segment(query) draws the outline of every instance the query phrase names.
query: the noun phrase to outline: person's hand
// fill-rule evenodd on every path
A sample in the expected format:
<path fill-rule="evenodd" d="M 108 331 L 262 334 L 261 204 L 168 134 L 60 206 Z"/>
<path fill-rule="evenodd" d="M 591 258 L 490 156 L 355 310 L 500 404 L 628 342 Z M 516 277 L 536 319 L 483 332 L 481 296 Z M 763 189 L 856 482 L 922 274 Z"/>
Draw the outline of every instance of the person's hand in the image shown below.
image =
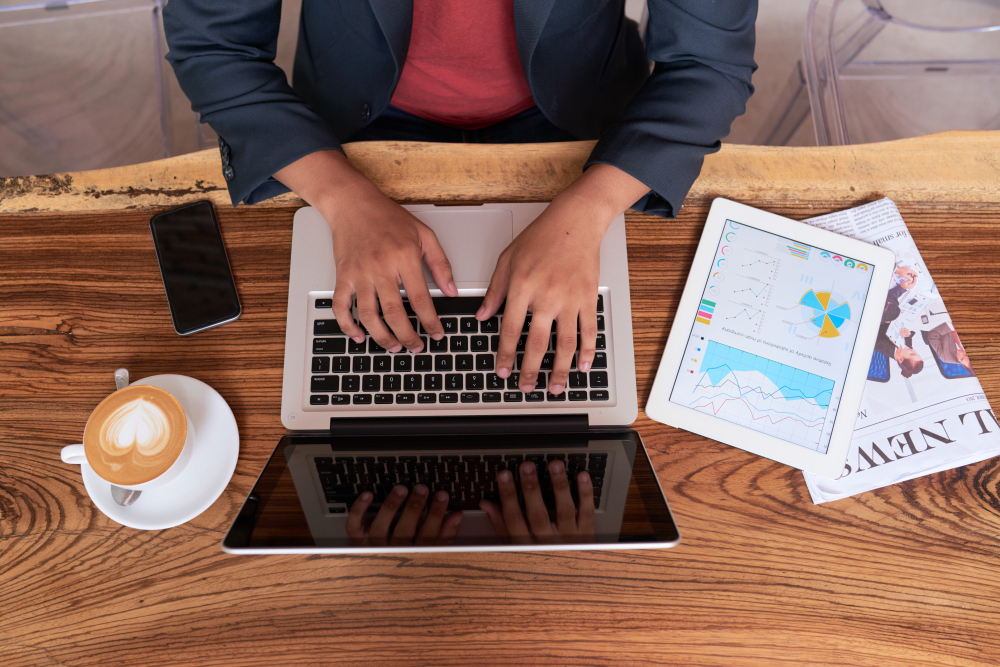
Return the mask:
<path fill-rule="evenodd" d="M 502 506 L 486 500 L 480 502 L 480 508 L 486 513 L 498 535 L 506 541 L 516 544 L 549 543 L 590 543 L 595 541 L 593 488 L 589 473 L 582 471 L 577 474 L 576 481 L 580 505 L 577 509 L 572 496 L 570 486 L 564 463 L 560 460 L 552 460 L 548 465 L 555 501 L 555 521 L 551 519 L 542 497 L 534 462 L 523 462 L 520 467 L 520 481 L 525 504 L 525 513 L 521 511 L 515 486 L 511 472 L 506 470 L 500 471 L 497 476 L 497 484 Z"/>
<path fill-rule="evenodd" d="M 354 322 L 351 306 L 356 294 L 360 321 L 377 343 L 391 352 L 398 352 L 404 347 L 413 352 L 422 350 L 423 342 L 414 329 L 405 311 L 399 289 L 404 288 L 410 304 L 428 334 L 437 341 L 444 336 L 443 328 L 436 314 L 423 272 L 422 261 L 426 262 L 438 286 L 448 297 L 457 295 L 449 262 L 433 231 L 410 213 L 381 193 L 374 184 L 350 166 L 343 154 L 336 151 L 320 151 L 304 157 L 274 174 L 277 179 L 292 189 L 320 211 L 332 230 L 337 276 L 332 309 L 342 330 L 357 342 L 364 341 L 364 330 Z"/>
<path fill-rule="evenodd" d="M 908 338 L 911 334 L 910 330 L 904 327 L 900 329 L 900 335 L 904 338 Z"/>
<path fill-rule="evenodd" d="M 556 325 L 556 352 L 547 390 L 555 395 L 561 393 L 566 385 L 577 343 L 577 328 L 579 323 L 579 351 L 576 367 L 582 372 L 589 371 L 594 357 L 597 332 L 597 304 L 601 241 L 612 221 L 649 190 L 640 181 L 611 165 L 597 164 L 555 198 L 546 210 L 513 240 L 499 257 L 488 291 L 476 316 L 481 321 L 491 318 L 506 301 L 496 362 L 497 375 L 507 379 L 515 368 L 516 350 L 527 312 L 533 313 L 520 370 L 519 388 L 527 393 L 534 390 L 543 358 L 548 348 L 553 321 Z"/>
<path fill-rule="evenodd" d="M 363 518 L 374 497 L 370 491 L 363 492 L 351 507 L 346 524 L 346 530 L 353 546 L 426 546 L 451 544 L 457 534 L 463 516 L 461 511 L 446 515 L 449 499 L 447 492 L 437 491 L 425 516 L 420 519 L 430 492 L 427 486 L 418 483 L 410 494 L 405 485 L 396 485 L 387 497 L 369 527 L 365 527 Z M 404 510 L 393 528 L 393 522 L 402 506 Z"/>

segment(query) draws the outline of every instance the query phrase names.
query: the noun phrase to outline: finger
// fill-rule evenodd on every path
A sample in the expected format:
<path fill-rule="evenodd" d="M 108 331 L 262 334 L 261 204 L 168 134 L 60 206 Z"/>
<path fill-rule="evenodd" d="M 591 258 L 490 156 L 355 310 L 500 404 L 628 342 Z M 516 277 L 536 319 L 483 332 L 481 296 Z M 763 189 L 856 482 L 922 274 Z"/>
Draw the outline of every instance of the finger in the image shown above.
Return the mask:
<path fill-rule="evenodd" d="M 443 327 L 437 315 L 425 278 L 422 268 L 418 264 L 401 275 L 408 300 L 426 332 L 435 340 L 441 340 L 444 335 Z"/>
<path fill-rule="evenodd" d="M 580 372 L 586 372 L 590 370 L 594 358 L 597 333 L 597 327 L 596 304 L 589 303 L 579 311 L 580 346 L 577 361 L 577 367 Z"/>
<path fill-rule="evenodd" d="M 398 286 L 383 282 L 377 285 L 379 302 L 381 306 L 382 316 L 391 329 L 396 338 L 407 350 L 416 351 L 422 348 L 422 342 L 411 324 L 402 301 Z M 390 349 L 391 353 L 398 350 Z"/>
<path fill-rule="evenodd" d="M 489 285 L 481 306 L 476 314 L 476 318 L 482 321 L 488 319 L 497 313 L 507 295 L 510 270 L 509 257 L 505 251 L 499 258 Z"/>
<path fill-rule="evenodd" d="M 369 533 L 373 541 L 377 541 L 381 544 L 385 544 L 388 537 L 391 525 L 399 509 L 402 505 L 408 494 L 408 490 L 406 486 L 397 484 L 387 496 L 369 529 Z"/>
<path fill-rule="evenodd" d="M 560 534 L 565 535 L 576 532 L 577 524 L 576 507 L 572 497 L 570 486 L 564 463 L 557 459 L 550 462 L 548 466 L 556 505 L 556 523 Z"/>
<path fill-rule="evenodd" d="M 464 515 L 460 510 L 447 516 L 442 525 L 440 534 L 437 540 L 437 545 L 448 545 L 454 540 L 457 534 Z"/>
<path fill-rule="evenodd" d="M 370 506 L 374 497 L 370 491 L 364 491 L 353 504 L 350 509 L 346 523 L 346 531 L 349 537 L 353 540 L 363 540 L 365 537 L 365 532 L 363 524 L 363 518 L 367 510 Z"/>
<path fill-rule="evenodd" d="M 522 363 L 518 367 L 519 375 L 519 386 L 521 391 L 528 392 L 534 391 L 539 370 L 543 357 L 548 350 L 551 331 L 552 317 L 543 313 L 533 313 Z"/>
<path fill-rule="evenodd" d="M 338 281 L 333 297 L 333 312 L 342 331 L 356 342 L 361 343 L 365 338 L 364 331 L 355 323 L 352 311 L 355 291 L 352 286 L 342 281 Z"/>
<path fill-rule="evenodd" d="M 516 487 L 513 481 L 513 474 L 507 470 L 502 470 L 497 477 L 497 484 L 501 501 L 502 512 L 505 525 L 512 542 L 524 544 L 531 542 L 530 534 L 519 505 Z"/>
<path fill-rule="evenodd" d="M 450 263 L 435 234 L 428 226 L 419 223 L 419 231 L 423 260 L 427 265 L 438 287 L 448 296 L 457 296 L 458 292 L 454 282 Z"/>
<path fill-rule="evenodd" d="M 402 513 L 393 532 L 390 544 L 395 545 L 403 545 L 412 543 L 420 517 L 429 495 L 429 490 L 424 484 L 418 484 L 414 488 L 406 502 Z"/>
<path fill-rule="evenodd" d="M 502 378 L 509 377 L 514 368 L 514 364 L 517 344 L 520 337 L 528 306 L 522 301 L 508 299 L 501 327 L 499 347 L 497 355 L 497 374 Z"/>
<path fill-rule="evenodd" d="M 370 291 L 359 292 L 357 298 L 359 319 L 363 323 L 372 339 L 391 352 L 399 351 L 403 347 L 387 328 L 380 317 L 374 284 Z"/>
<path fill-rule="evenodd" d="M 560 314 L 557 319 L 556 350 L 552 373 L 550 373 L 548 390 L 553 394 L 558 394 L 562 392 L 567 383 L 573 356 L 576 352 L 577 328 L 577 310 L 571 310 Z"/>
<path fill-rule="evenodd" d="M 533 462 L 527 461 L 521 464 L 520 470 L 521 488 L 524 499 L 528 522 L 533 534 L 537 537 L 542 538 L 551 537 L 554 533 L 550 519 L 542 497 L 538 476 Z"/>
<path fill-rule="evenodd" d="M 439 535 L 444 518 L 447 511 L 449 496 L 447 492 L 439 490 L 434 496 L 424 522 L 419 531 L 416 543 L 418 545 L 429 545 L 434 543 Z"/>
<path fill-rule="evenodd" d="M 479 505 L 480 509 L 487 515 L 497 534 L 502 540 L 509 541 L 509 536 L 503 516 L 502 511 L 496 504 L 491 501 L 486 500 L 482 500 Z"/>
<path fill-rule="evenodd" d="M 576 480 L 577 482 L 579 501 L 579 505 L 577 521 L 579 531 L 584 534 L 593 534 L 594 530 L 594 498 L 592 482 L 588 472 L 582 471 L 578 473 Z"/>

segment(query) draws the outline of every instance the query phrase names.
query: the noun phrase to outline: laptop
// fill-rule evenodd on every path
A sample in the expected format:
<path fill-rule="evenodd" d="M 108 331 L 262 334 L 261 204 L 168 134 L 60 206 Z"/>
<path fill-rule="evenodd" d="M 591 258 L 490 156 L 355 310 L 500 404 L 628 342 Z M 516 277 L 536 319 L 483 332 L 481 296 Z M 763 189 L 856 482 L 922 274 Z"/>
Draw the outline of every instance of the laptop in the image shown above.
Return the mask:
<path fill-rule="evenodd" d="M 224 550 L 234 553 L 332 553 L 577 548 L 673 547 L 681 539 L 638 433 L 626 428 L 638 414 L 624 217 L 614 220 L 601 245 L 597 353 L 590 372 L 579 372 L 574 363 L 565 392 L 554 396 L 546 387 L 555 349 L 553 339 L 533 392 L 520 392 L 516 377 L 530 320 L 524 325 L 514 372 L 507 380 L 494 373 L 503 311 L 483 323 L 474 319 L 501 251 L 544 210 L 547 204 L 486 204 L 478 206 L 405 206 L 435 232 L 452 265 L 458 297 L 445 297 L 425 270 L 427 282 L 446 335 L 438 342 L 425 335 L 411 310 L 411 320 L 426 345 L 420 353 L 390 353 L 369 338 L 358 344 L 343 334 L 331 308 L 336 277 L 330 228 L 316 209 L 302 207 L 294 217 L 281 410 L 282 424 L 295 433 L 281 439 L 223 543 Z M 419 484 L 448 494 L 448 512 L 463 512 L 458 531 L 445 542 L 358 539 L 359 500 L 370 500 L 361 524 L 372 524 L 398 484 L 410 489 Z M 558 502 L 568 502 L 564 485 L 554 484 L 549 467 L 558 459 L 557 469 L 569 479 L 574 506 L 594 505 L 586 530 L 573 537 L 546 538 L 525 518 L 529 539 L 518 539 L 482 510 L 482 500 L 508 512 L 501 499 L 503 470 L 513 478 L 522 518 L 542 501 L 555 522 Z M 520 474 L 527 461 L 535 465 L 539 493 L 524 497 Z M 584 470 L 592 482 L 581 501 L 575 478 Z"/>

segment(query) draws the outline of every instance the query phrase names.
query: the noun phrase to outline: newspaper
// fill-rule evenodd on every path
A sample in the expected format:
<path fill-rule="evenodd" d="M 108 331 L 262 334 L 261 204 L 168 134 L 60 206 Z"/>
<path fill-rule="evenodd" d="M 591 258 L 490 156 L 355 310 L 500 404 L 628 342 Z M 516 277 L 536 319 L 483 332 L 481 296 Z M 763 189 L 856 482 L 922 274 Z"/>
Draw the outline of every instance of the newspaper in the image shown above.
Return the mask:
<path fill-rule="evenodd" d="M 804 471 L 804 476 L 813 501 L 819 504 L 1000 455 L 1000 425 L 982 389 L 934 283 L 893 201 L 887 198 L 857 208 L 807 220 L 809 224 L 894 250 L 897 264 L 883 313 L 883 322 L 871 363 L 849 453 L 841 477 L 834 482 Z"/>

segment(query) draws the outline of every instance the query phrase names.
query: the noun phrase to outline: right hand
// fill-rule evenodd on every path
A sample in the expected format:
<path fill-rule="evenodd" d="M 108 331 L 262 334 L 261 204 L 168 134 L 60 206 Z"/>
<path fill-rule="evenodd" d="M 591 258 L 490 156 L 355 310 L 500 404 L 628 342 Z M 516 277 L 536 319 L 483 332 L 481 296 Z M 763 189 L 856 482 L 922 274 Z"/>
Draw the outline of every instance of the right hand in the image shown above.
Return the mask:
<path fill-rule="evenodd" d="M 450 264 L 433 231 L 410 213 L 384 195 L 367 179 L 349 190 L 349 196 L 341 196 L 319 208 L 333 231 L 333 246 L 337 272 L 333 309 L 341 329 L 358 343 L 364 341 L 364 331 L 354 322 L 351 310 L 353 297 L 357 297 L 359 319 L 377 343 L 394 354 L 404 348 L 412 352 L 422 351 L 423 343 L 407 316 L 399 290 L 403 286 L 410 304 L 427 333 L 438 341 L 445 333 L 435 310 L 423 273 L 422 260 L 426 262 L 438 286 L 448 297 L 457 295 Z"/>
<path fill-rule="evenodd" d="M 405 485 L 396 485 L 388 495 L 370 525 L 365 526 L 365 514 L 375 498 L 370 491 L 364 491 L 352 505 L 346 523 L 346 531 L 351 540 L 353 546 L 426 546 L 451 544 L 456 536 L 463 517 L 462 511 L 447 514 L 449 499 L 447 492 L 439 491 L 435 494 L 426 513 L 423 512 L 430 494 L 427 485 L 417 484 L 411 494 Z"/>
<path fill-rule="evenodd" d="M 551 520 L 542 496 L 534 463 L 527 461 L 520 465 L 520 479 L 525 508 L 523 514 L 518 501 L 517 490 L 510 471 L 500 471 L 497 476 L 497 485 L 501 501 L 501 507 L 490 501 L 480 501 L 480 508 L 486 513 L 498 535 L 504 540 L 516 544 L 548 543 L 591 543 L 595 541 L 593 485 L 588 472 L 580 471 L 576 477 L 580 506 L 577 510 L 570 489 L 570 484 L 563 461 L 557 459 L 549 462 L 548 466 L 555 502 L 555 521 Z"/>

